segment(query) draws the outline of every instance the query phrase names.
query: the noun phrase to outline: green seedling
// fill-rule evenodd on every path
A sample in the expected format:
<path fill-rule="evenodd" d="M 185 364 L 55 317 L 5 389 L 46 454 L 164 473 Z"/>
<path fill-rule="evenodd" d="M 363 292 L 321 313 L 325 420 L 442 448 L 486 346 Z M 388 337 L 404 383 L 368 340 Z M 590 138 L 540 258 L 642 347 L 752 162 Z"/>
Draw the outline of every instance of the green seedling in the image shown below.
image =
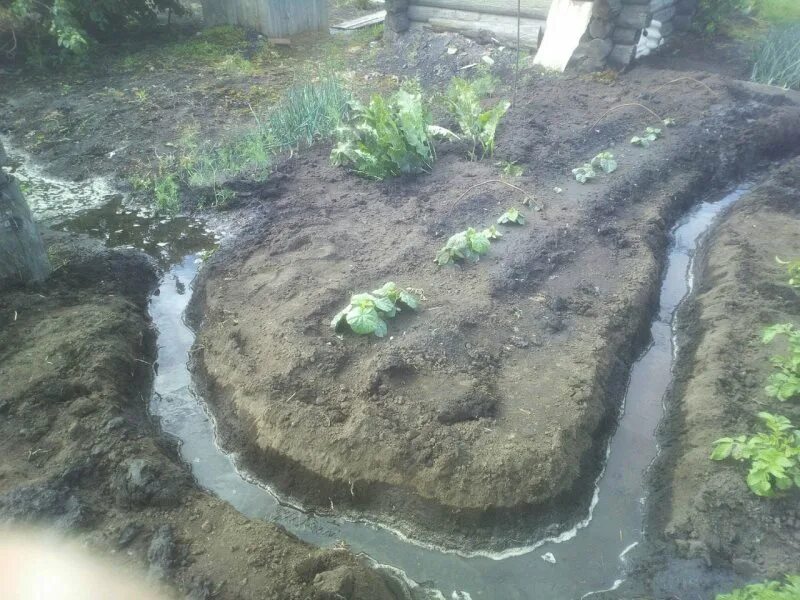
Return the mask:
<path fill-rule="evenodd" d="M 641 136 L 635 136 L 631 138 L 631 144 L 643 147 L 649 147 L 651 143 L 662 137 L 662 128 L 647 127 L 643 135 Z"/>
<path fill-rule="evenodd" d="M 516 208 L 510 208 L 502 215 L 497 219 L 497 224 L 512 224 L 525 225 L 525 218 L 523 214 L 519 212 Z"/>
<path fill-rule="evenodd" d="M 331 328 L 335 331 L 341 331 L 347 325 L 355 333 L 361 335 L 373 334 L 378 337 L 384 337 L 389 330 L 385 319 L 392 318 L 401 310 L 401 306 L 414 310 L 418 309 L 418 299 L 412 294 L 400 288 L 393 282 L 387 282 L 383 287 L 370 293 L 357 294 L 352 296 L 348 305 L 335 316 L 331 322 Z"/>
<path fill-rule="evenodd" d="M 676 122 L 673 118 L 668 117 L 662 120 L 662 124 L 666 127 L 671 127 L 675 126 Z"/>
<path fill-rule="evenodd" d="M 599 169 L 608 174 L 612 173 L 617 170 L 618 164 L 614 156 L 611 152 L 605 151 L 598 154 L 592 159 L 590 164 L 593 169 Z"/>
<path fill-rule="evenodd" d="M 497 240 L 503 237 L 503 234 L 497 229 L 495 225 L 492 225 L 488 228 L 483 230 L 482 234 L 486 236 L 490 240 Z"/>
<path fill-rule="evenodd" d="M 523 167 L 517 164 L 516 161 L 508 162 L 510 161 L 501 161 L 495 164 L 500 167 L 501 171 L 504 176 L 514 178 L 523 176 L 524 171 Z"/>
<path fill-rule="evenodd" d="M 769 377 L 765 390 L 768 396 L 776 398 L 781 401 L 785 401 L 800 398 L 800 331 L 794 325 L 785 323 L 774 325 L 766 329 L 761 337 L 764 344 L 770 343 L 778 336 L 785 337 L 788 344 L 788 354 L 772 356 L 770 360 L 776 370 Z"/>
<path fill-rule="evenodd" d="M 477 262 L 481 256 L 486 254 L 489 250 L 491 243 L 486 231 L 482 232 L 478 232 L 473 228 L 468 228 L 466 231 L 460 232 L 450 237 L 444 247 L 438 251 L 435 260 L 438 265 L 442 266 L 462 260 L 473 262 Z"/>
<path fill-rule="evenodd" d="M 586 163 L 581 167 L 571 170 L 577 182 L 584 184 L 596 177 L 596 173 L 594 169 L 590 163 Z"/>
<path fill-rule="evenodd" d="M 742 435 L 734 438 L 726 437 L 715 441 L 711 459 L 717 461 L 729 459 L 751 463 L 746 480 L 748 486 L 755 495 L 765 497 L 773 497 L 794 487 L 800 488 L 800 430 L 795 429 L 787 418 L 761 411 L 758 415 L 767 431 L 758 433 L 750 437 Z"/>
<path fill-rule="evenodd" d="M 781 265 L 785 266 L 788 277 L 788 284 L 795 289 L 800 290 L 800 259 L 785 261 L 776 256 L 776 262 Z"/>

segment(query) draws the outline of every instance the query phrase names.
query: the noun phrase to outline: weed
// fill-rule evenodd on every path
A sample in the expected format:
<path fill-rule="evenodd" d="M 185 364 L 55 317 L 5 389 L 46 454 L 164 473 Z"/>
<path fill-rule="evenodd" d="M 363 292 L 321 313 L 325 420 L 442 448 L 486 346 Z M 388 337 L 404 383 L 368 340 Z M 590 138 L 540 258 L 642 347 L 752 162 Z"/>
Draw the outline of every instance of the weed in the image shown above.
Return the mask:
<path fill-rule="evenodd" d="M 487 254 L 491 245 L 490 236 L 494 233 L 490 230 L 486 230 L 482 232 L 478 232 L 473 228 L 468 228 L 466 231 L 460 232 L 450 237 L 443 248 L 436 255 L 435 262 L 441 266 L 461 260 L 466 260 L 470 262 L 477 262 L 481 256 Z"/>
<path fill-rule="evenodd" d="M 651 143 L 662 137 L 662 128 L 647 127 L 643 135 L 641 136 L 635 136 L 631 138 L 630 143 L 636 145 L 643 147 L 649 147 Z"/>
<path fill-rule="evenodd" d="M 348 305 L 334 317 L 330 326 L 336 331 L 343 329 L 346 323 L 354 333 L 362 335 L 374 334 L 378 337 L 383 337 L 389 332 L 385 319 L 394 317 L 404 307 L 414 310 L 418 308 L 419 301 L 414 294 L 400 288 L 393 282 L 387 282 L 381 288 L 370 293 L 357 294 L 352 296 Z"/>
<path fill-rule="evenodd" d="M 449 111 L 456 121 L 463 136 L 471 142 L 471 149 L 469 153 L 471 160 L 477 160 L 477 149 L 480 145 L 482 152 L 481 157 L 492 156 L 494 151 L 496 128 L 510 106 L 510 102 L 502 101 L 487 111 L 483 111 L 480 100 L 482 96 L 487 94 L 491 88 L 484 77 L 471 82 L 457 77 L 451 80 L 446 95 L 446 100 Z"/>
<path fill-rule="evenodd" d="M 350 166 L 354 172 L 366 177 L 380 180 L 392 176 L 429 171 L 435 158 L 429 132 L 430 115 L 423 105 L 420 93 L 401 90 L 388 99 L 376 94 L 366 106 L 356 102 L 351 103 L 354 116 L 350 123 L 337 129 L 336 134 L 338 141 L 331 154 L 332 164 Z"/>
<path fill-rule="evenodd" d="M 525 225 L 525 218 L 523 214 L 519 212 L 516 208 L 510 208 L 502 215 L 496 220 L 498 224 L 512 224 Z"/>
<path fill-rule="evenodd" d="M 168 213 L 174 213 L 178 211 L 179 207 L 179 187 L 176 174 L 172 173 L 167 173 L 158 176 L 155 180 L 154 185 L 154 190 L 156 205 L 159 210 Z"/>
<path fill-rule="evenodd" d="M 797 600 L 800 596 L 800 575 L 787 575 L 785 582 L 775 581 L 767 581 L 757 584 L 751 584 L 739 589 L 737 589 L 728 594 L 718 594 L 715 600 Z"/>
<path fill-rule="evenodd" d="M 768 432 L 760 432 L 749 438 L 743 435 L 733 438 L 728 437 L 719 439 L 714 442 L 714 449 L 711 455 L 711 460 L 724 460 L 730 458 L 739 461 L 750 461 L 750 468 L 746 480 L 749 488 L 757 495 L 764 497 L 772 497 L 795 486 L 800 488 L 800 430 L 795 429 L 787 418 L 761 411 L 758 415 Z"/>
<path fill-rule="evenodd" d="M 789 89 L 800 89 L 800 24 L 784 26 L 777 26 L 769 31 L 756 51 L 751 79 L 757 82 Z"/>
<path fill-rule="evenodd" d="M 800 331 L 791 324 L 784 323 L 771 326 L 764 331 L 762 338 L 764 344 L 770 343 L 778 336 L 785 336 L 788 342 L 788 355 L 775 355 L 770 359 L 777 372 L 770 374 L 765 390 L 768 396 L 776 398 L 781 401 L 785 401 L 800 397 Z"/>

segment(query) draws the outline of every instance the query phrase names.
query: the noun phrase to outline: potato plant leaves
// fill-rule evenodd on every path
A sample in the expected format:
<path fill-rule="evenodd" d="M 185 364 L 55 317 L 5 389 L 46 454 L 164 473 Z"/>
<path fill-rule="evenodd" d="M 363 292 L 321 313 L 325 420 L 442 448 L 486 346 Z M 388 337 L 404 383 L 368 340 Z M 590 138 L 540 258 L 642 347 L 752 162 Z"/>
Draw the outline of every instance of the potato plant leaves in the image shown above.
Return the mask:
<path fill-rule="evenodd" d="M 385 319 L 394 317 L 401 309 L 401 305 L 413 310 L 418 308 L 419 302 L 416 296 L 400 288 L 393 282 L 387 282 L 381 288 L 370 293 L 355 294 L 351 298 L 349 304 L 332 319 L 331 326 L 335 331 L 341 330 L 346 323 L 354 333 L 362 335 L 373 334 L 379 337 L 384 337 L 389 330 Z"/>

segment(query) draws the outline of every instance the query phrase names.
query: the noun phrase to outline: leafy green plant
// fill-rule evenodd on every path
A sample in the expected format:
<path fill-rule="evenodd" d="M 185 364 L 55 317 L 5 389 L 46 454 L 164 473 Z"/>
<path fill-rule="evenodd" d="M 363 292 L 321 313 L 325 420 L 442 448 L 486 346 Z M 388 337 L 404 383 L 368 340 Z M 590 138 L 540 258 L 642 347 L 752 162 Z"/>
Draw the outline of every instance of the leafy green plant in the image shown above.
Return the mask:
<path fill-rule="evenodd" d="M 763 583 L 751 584 L 739 589 L 734 590 L 727 594 L 718 594 L 715 600 L 797 600 L 800 596 L 800 575 L 786 575 L 785 582 L 775 581 L 766 581 Z"/>
<path fill-rule="evenodd" d="M 596 177 L 596 172 L 593 166 L 589 163 L 585 163 L 583 166 L 573 169 L 572 172 L 576 180 L 580 183 L 586 183 Z"/>
<path fill-rule="evenodd" d="M 445 98 L 448 109 L 460 128 L 461 135 L 471 143 L 469 155 L 472 160 L 477 160 L 477 148 L 481 147 L 481 158 L 494 155 L 496 128 L 510 106 L 510 102 L 503 100 L 488 110 L 484 111 L 481 105 L 481 94 L 486 91 L 482 84 L 456 77 L 451 80 Z"/>
<path fill-rule="evenodd" d="M 497 224 L 509 224 L 511 223 L 521 225 L 525 225 L 525 217 L 520 211 L 515 208 L 510 208 L 497 219 Z"/>
<path fill-rule="evenodd" d="M 758 415 L 767 431 L 758 433 L 753 436 L 724 437 L 715 441 L 711 459 L 720 461 L 730 458 L 739 461 L 749 461 L 750 467 L 746 480 L 748 486 L 757 496 L 772 497 L 779 493 L 788 490 L 793 486 L 800 487 L 800 430 L 795 429 L 787 418 L 761 411 Z"/>
<path fill-rule="evenodd" d="M 488 228 L 483 230 L 483 234 L 490 240 L 496 240 L 502 238 L 503 234 L 497 229 L 495 225 L 492 225 Z"/>
<path fill-rule="evenodd" d="M 775 258 L 777 263 L 786 267 L 787 274 L 789 278 L 787 283 L 794 288 L 800 290 L 800 259 L 785 261 L 778 257 Z"/>
<path fill-rule="evenodd" d="M 450 237 L 443 248 L 439 250 L 434 261 L 441 266 L 462 260 L 473 262 L 477 262 L 481 256 L 487 254 L 491 245 L 490 238 L 491 230 L 487 230 L 480 232 L 471 227 L 466 230 L 458 233 Z"/>
<path fill-rule="evenodd" d="M 516 177 L 520 177 L 523 175 L 524 171 L 523 167 L 517 164 L 516 161 L 501 161 L 497 163 L 497 166 L 501 168 L 501 171 L 504 176 L 516 178 Z"/>
<path fill-rule="evenodd" d="M 800 89 L 800 23 L 791 25 L 774 27 L 769 31 L 755 52 L 753 68 L 751 80 L 788 89 Z"/>
<path fill-rule="evenodd" d="M 662 128 L 648 127 L 647 128 L 642 136 L 635 136 L 631 138 L 631 144 L 643 147 L 649 147 L 651 143 L 662 137 Z"/>
<path fill-rule="evenodd" d="M 590 164 L 593 168 L 602 170 L 604 173 L 609 174 L 617 170 L 618 164 L 613 153 L 606 151 L 598 153 L 592 160 Z"/>
<path fill-rule="evenodd" d="M 777 336 L 786 337 L 788 344 L 788 355 L 775 355 L 770 359 L 777 372 L 770 374 L 765 390 L 768 396 L 776 398 L 781 401 L 785 401 L 800 397 L 800 331 L 792 324 L 785 323 L 770 326 L 763 332 L 762 341 L 766 344 L 771 343 Z"/>
<path fill-rule="evenodd" d="M 429 128 L 431 123 L 429 114 L 423 105 L 420 93 L 400 90 L 388 100 L 379 95 L 374 95 L 366 106 L 356 102 L 351 103 L 353 118 L 349 124 L 337 128 L 336 135 L 338 142 L 330 154 L 333 165 L 350 166 L 354 172 L 366 177 L 381 180 L 389 176 L 422 172 L 430 170 L 434 157 Z"/>
<path fill-rule="evenodd" d="M 169 213 L 174 213 L 178 211 L 179 207 L 179 187 L 176 174 L 172 173 L 167 173 L 159 176 L 155 179 L 154 186 L 154 193 L 157 208 L 161 211 Z"/>
<path fill-rule="evenodd" d="M 357 294 L 352 296 L 348 305 L 335 316 L 331 322 L 331 327 L 336 331 L 341 331 L 347 325 L 354 333 L 362 335 L 373 334 L 379 337 L 384 337 L 389 330 L 385 319 L 392 318 L 404 307 L 413 310 L 418 308 L 419 301 L 415 295 L 398 287 L 394 282 L 387 282 L 381 288 L 370 293 Z"/>

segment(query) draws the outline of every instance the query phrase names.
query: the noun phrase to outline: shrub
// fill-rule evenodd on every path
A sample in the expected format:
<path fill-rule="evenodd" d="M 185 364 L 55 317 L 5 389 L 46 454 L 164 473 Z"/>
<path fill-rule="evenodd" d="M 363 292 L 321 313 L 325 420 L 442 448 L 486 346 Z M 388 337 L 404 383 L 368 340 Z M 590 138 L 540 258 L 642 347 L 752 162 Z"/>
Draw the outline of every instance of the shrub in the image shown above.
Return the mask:
<path fill-rule="evenodd" d="M 775 27 L 769 31 L 755 52 L 753 69 L 751 79 L 757 82 L 789 89 L 800 89 L 800 23 L 795 25 Z"/>
<path fill-rule="evenodd" d="M 366 106 L 356 102 L 351 102 L 353 117 L 350 122 L 336 130 L 337 144 L 331 152 L 332 164 L 352 167 L 353 171 L 363 176 L 379 180 L 392 176 L 429 171 L 435 158 L 429 130 L 431 122 L 429 113 L 423 105 L 420 93 L 401 89 L 388 100 L 379 95 L 374 95 Z"/>

